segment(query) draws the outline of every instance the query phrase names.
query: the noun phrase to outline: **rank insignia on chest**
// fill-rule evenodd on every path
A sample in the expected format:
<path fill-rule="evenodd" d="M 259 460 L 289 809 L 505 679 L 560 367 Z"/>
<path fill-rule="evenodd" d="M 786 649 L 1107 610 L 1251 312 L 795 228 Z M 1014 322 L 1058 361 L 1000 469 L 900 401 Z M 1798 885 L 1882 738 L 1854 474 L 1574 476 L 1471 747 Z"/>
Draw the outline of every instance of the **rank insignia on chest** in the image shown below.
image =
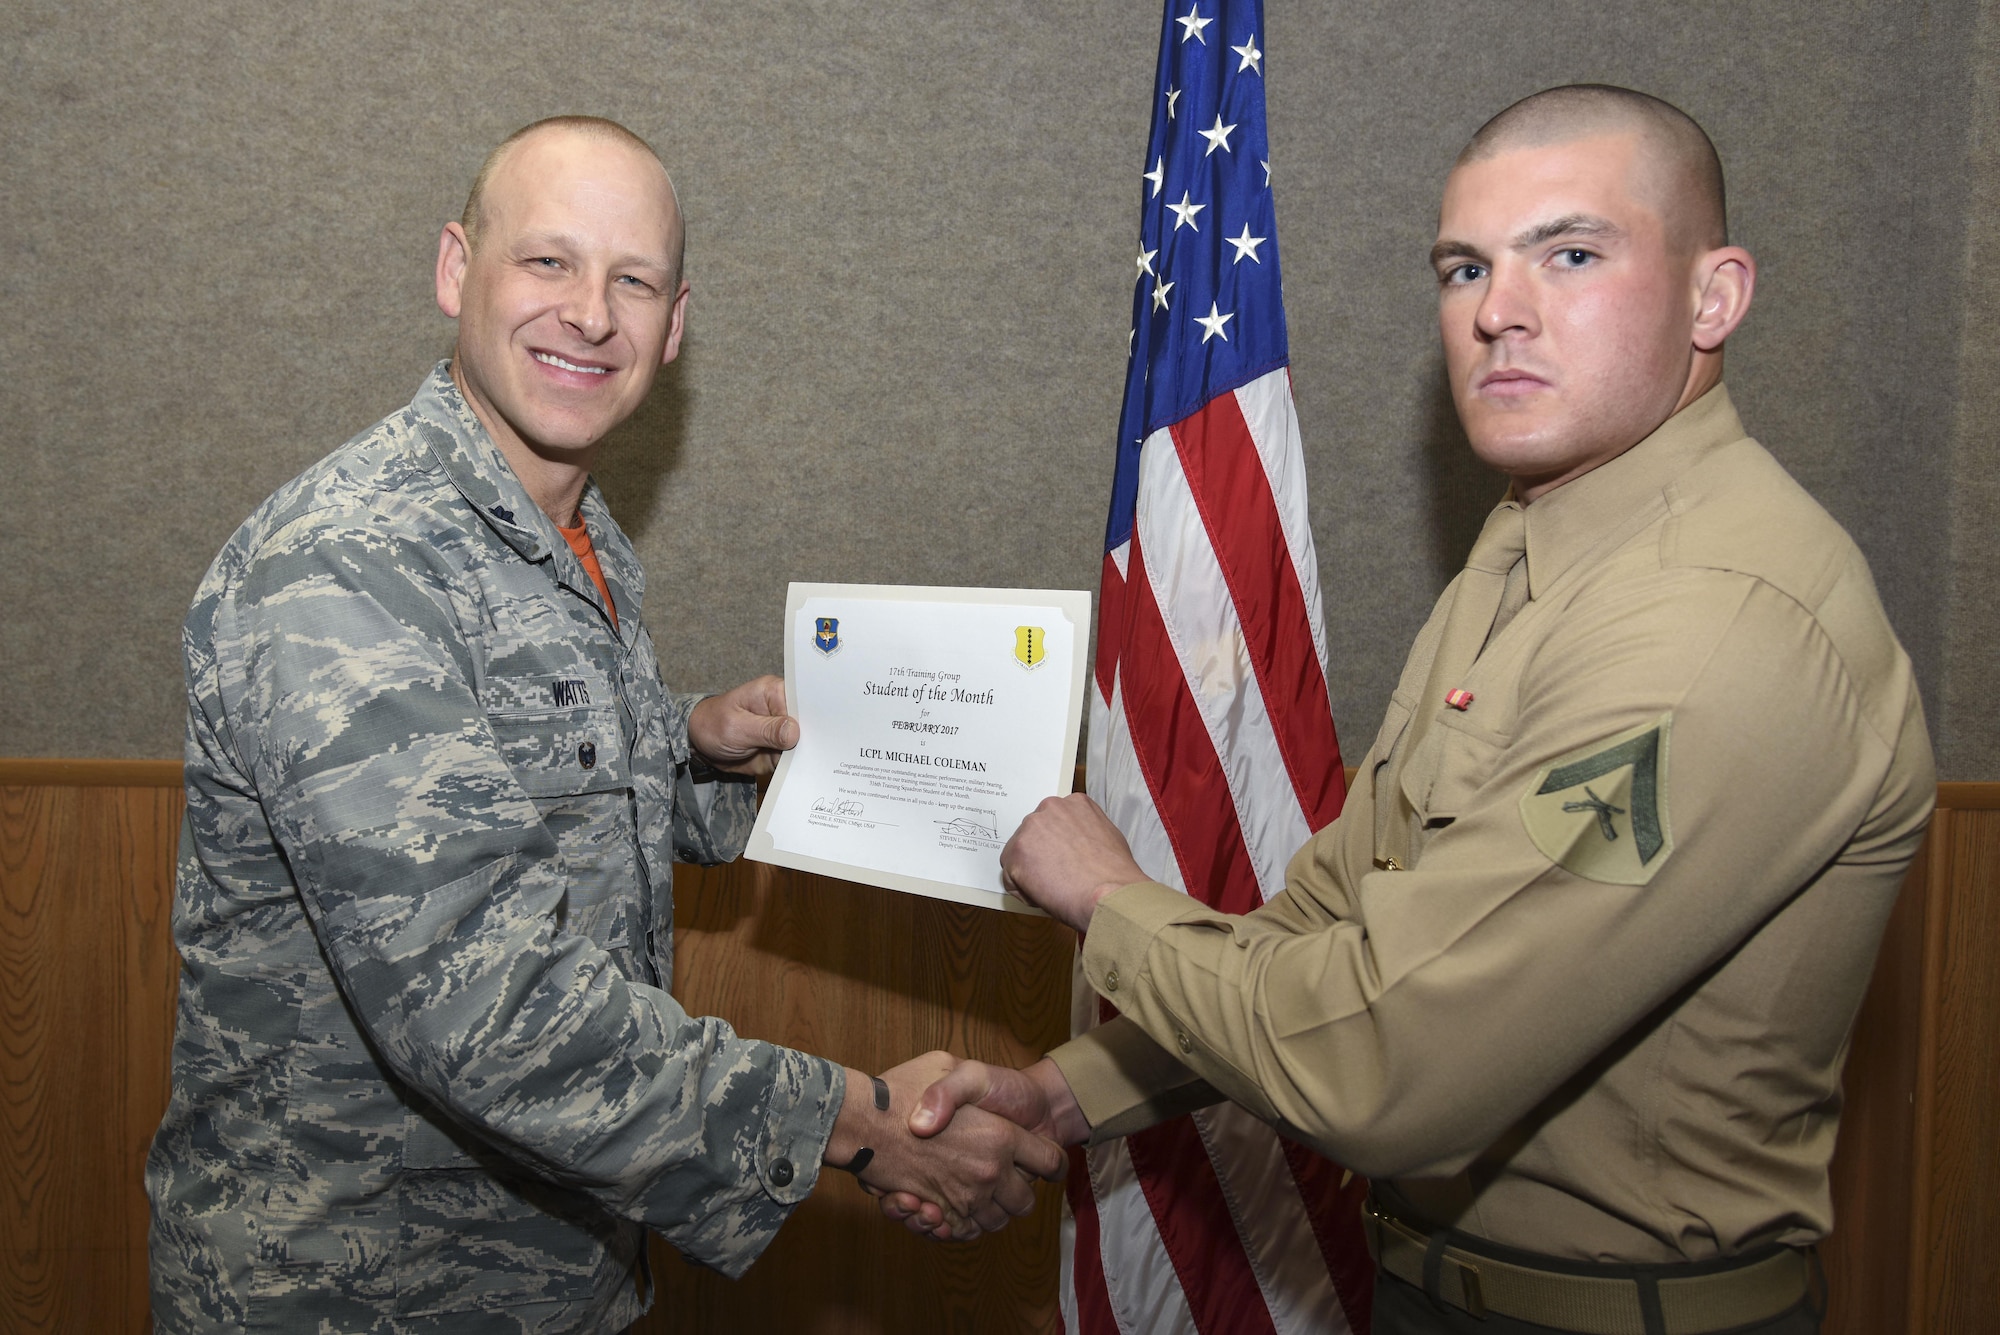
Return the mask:
<path fill-rule="evenodd" d="M 831 655 L 839 649 L 841 643 L 839 633 L 839 619 L 834 617 L 821 617 L 815 619 L 815 633 L 812 645 L 824 655 Z"/>
<path fill-rule="evenodd" d="M 1672 853 L 1674 844 L 1668 814 L 1667 776 L 1671 713 L 1638 727 L 1560 757 L 1537 772 L 1520 801 L 1523 823 L 1534 844 L 1550 859 L 1578 876 L 1611 884 L 1645 885 Z"/>
<path fill-rule="evenodd" d="M 1040 665 L 1046 658 L 1045 628 L 1037 626 L 1016 626 L 1014 656 L 1021 666 L 1031 669 Z"/>

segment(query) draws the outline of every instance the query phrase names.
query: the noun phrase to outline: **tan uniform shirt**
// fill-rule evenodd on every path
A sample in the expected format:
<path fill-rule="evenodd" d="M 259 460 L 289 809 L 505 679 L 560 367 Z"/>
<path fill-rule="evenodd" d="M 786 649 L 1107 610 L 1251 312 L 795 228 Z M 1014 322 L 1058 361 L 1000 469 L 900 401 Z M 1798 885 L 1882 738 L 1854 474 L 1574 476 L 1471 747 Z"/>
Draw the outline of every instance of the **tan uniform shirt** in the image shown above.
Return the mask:
<path fill-rule="evenodd" d="M 1229 917 L 1154 882 L 1123 887 L 1100 904 L 1082 952 L 1086 976 L 1124 1015 L 1053 1053 L 1100 1140 L 1224 1096 L 1360 1172 L 1388 1180 L 1431 1221 L 1528 1250 L 1586 1261 L 1658 1262 L 1726 1256 L 1772 1240 L 1807 1244 L 1831 1227 L 1827 1173 L 1840 1107 L 1839 1072 L 1887 915 L 1935 800 L 1931 752 L 1909 663 L 1887 623 L 1862 556 L 1843 531 L 1744 430 L 1720 386 L 1628 452 L 1527 506 L 1528 602 L 1490 641 L 1461 683 L 1472 703 L 1445 710 L 1411 755 L 1399 751 L 1452 599 L 1449 589 L 1418 639 L 1343 814 L 1294 856 L 1283 893 L 1249 916 Z M 1399 780 L 1417 816 L 1408 870 L 1377 862 L 1399 807 L 1388 784 Z"/>

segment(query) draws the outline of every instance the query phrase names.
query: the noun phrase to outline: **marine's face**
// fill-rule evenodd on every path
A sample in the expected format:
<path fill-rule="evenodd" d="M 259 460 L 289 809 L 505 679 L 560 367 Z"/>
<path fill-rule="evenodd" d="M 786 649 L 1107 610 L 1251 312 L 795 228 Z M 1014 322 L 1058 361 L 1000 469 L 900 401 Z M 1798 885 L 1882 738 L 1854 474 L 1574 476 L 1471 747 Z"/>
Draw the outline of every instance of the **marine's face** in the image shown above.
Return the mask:
<path fill-rule="evenodd" d="M 677 354 L 687 291 L 676 272 L 679 220 L 669 184 L 657 161 L 627 144 L 552 130 L 524 140 L 505 157 L 488 183 L 476 248 L 467 253 L 456 223 L 441 241 L 437 299 L 460 322 L 455 367 L 471 405 L 496 438 L 509 436 L 545 457 L 564 458 L 591 447 L 642 403 L 658 369 Z M 455 262 L 452 253 L 454 231 L 461 242 Z"/>
<path fill-rule="evenodd" d="M 1642 144 L 1636 134 L 1604 134 L 1551 145 L 1519 148 L 1456 168 L 1446 186 L 1433 261 L 1440 285 L 1440 323 L 1454 402 L 1476 455 L 1515 479 L 1516 494 L 1528 501 L 1631 448 L 1671 415 L 1690 379 L 1693 325 L 1700 297 L 1692 256 L 1675 247 L 1666 222 L 1646 196 Z"/>

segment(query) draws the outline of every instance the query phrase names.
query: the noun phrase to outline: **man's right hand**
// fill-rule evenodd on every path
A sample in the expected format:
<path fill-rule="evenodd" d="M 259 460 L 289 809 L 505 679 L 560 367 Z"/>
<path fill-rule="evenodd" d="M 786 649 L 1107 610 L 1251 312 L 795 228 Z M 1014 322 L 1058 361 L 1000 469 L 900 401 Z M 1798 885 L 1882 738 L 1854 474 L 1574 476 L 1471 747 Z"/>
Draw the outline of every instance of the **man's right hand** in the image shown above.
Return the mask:
<path fill-rule="evenodd" d="M 836 1167 L 850 1163 L 864 1144 L 875 1152 L 857 1178 L 872 1195 L 911 1202 L 908 1214 L 928 1221 L 920 1231 L 942 1240 L 967 1241 L 1004 1227 L 1010 1218 L 1028 1213 L 1034 1205 L 1033 1179 L 1060 1180 L 1067 1162 L 1062 1147 L 1002 1116 L 973 1107 L 918 1136 L 910 1132 L 919 1097 L 939 1086 L 958 1062 L 947 1052 L 933 1052 L 882 1073 L 889 1090 L 889 1109 L 876 1108 L 871 1077 L 853 1069 L 847 1072 L 847 1095 L 826 1149 L 826 1163 Z"/>
<path fill-rule="evenodd" d="M 1091 1131 L 1061 1070 L 1047 1057 L 1024 1069 L 1000 1067 L 972 1060 L 958 1061 L 924 1091 L 909 1119 L 909 1130 L 918 1137 L 936 1137 L 972 1113 L 987 1113 L 1002 1117 L 1034 1135 L 1061 1145 L 1081 1144 Z M 951 1236 L 945 1214 L 932 1202 L 906 1190 L 882 1194 L 881 1205 L 884 1215 L 918 1233 L 941 1239 Z"/>

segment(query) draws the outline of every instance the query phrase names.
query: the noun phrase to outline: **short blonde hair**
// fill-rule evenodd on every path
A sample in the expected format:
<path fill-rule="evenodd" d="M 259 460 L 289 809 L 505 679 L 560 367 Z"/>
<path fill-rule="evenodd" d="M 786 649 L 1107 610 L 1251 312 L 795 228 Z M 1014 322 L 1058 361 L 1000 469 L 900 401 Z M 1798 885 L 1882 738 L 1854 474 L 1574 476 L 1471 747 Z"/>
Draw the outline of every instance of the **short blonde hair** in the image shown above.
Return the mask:
<path fill-rule="evenodd" d="M 1725 178 L 1720 158 L 1709 136 L 1689 114 L 1658 97 L 1615 85 L 1581 84 L 1551 88 L 1522 99 L 1493 117 L 1475 133 L 1458 158 L 1459 164 L 1490 158 L 1515 147 L 1553 143 L 1607 131 L 1633 129 L 1643 136 L 1669 180 L 1666 192 L 1674 218 L 1690 243 L 1704 249 L 1728 245 Z"/>

